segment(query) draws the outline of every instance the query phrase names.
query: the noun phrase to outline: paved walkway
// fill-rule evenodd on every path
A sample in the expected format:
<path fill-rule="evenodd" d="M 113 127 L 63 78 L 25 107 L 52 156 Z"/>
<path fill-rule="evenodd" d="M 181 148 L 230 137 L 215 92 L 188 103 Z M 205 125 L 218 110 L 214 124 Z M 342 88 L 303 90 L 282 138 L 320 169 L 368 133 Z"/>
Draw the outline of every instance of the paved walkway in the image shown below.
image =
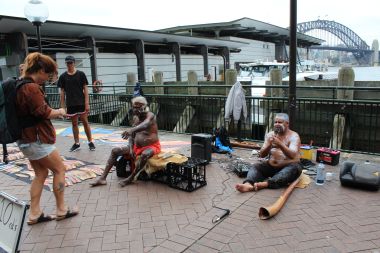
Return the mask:
<path fill-rule="evenodd" d="M 81 215 L 67 220 L 49 222 L 32 226 L 24 226 L 20 246 L 21 252 L 147 252 L 294 252 L 380 252 L 380 198 L 379 193 L 341 187 L 338 178 L 339 166 L 331 167 L 327 165 L 327 171 L 335 172 L 335 178 L 321 187 L 312 183 L 306 189 L 295 189 L 288 201 L 279 214 L 270 220 L 259 220 L 258 215 L 259 207 L 270 205 L 280 196 L 283 190 L 263 190 L 257 193 L 239 193 L 234 190 L 234 185 L 242 180 L 227 170 L 227 164 L 230 159 L 226 155 L 214 154 L 212 161 L 207 167 L 207 185 L 191 193 L 177 190 L 153 181 L 139 181 L 132 185 L 122 188 L 118 187 L 118 179 L 115 172 L 109 175 L 109 185 L 93 188 L 89 188 L 89 180 L 65 188 L 66 201 L 71 205 L 78 204 Z M 57 145 L 62 155 L 99 164 L 104 164 L 109 154 L 111 145 L 98 142 L 96 151 L 90 152 L 84 142 L 80 151 L 73 153 L 67 152 L 73 142 L 72 137 L 64 137 L 58 136 Z M 22 200 L 28 200 L 30 185 L 0 172 L 0 189 Z M 340 161 L 351 160 L 359 163 L 368 160 L 380 163 L 380 157 L 355 154 L 342 154 Z M 54 198 L 52 192 L 44 191 L 41 203 L 46 213 L 54 213 Z M 191 135 L 180 135 L 161 132 L 160 140 L 181 140 L 190 142 Z M 231 215 L 216 224 L 211 221 L 216 215 L 222 215 L 223 211 L 212 206 L 231 209 Z M 250 156 L 250 150 L 238 149 L 234 154 L 248 161 L 254 161 Z M 181 147 L 180 152 L 190 156 L 190 145 Z M 65 123 L 55 122 L 56 128 L 68 127 Z"/>

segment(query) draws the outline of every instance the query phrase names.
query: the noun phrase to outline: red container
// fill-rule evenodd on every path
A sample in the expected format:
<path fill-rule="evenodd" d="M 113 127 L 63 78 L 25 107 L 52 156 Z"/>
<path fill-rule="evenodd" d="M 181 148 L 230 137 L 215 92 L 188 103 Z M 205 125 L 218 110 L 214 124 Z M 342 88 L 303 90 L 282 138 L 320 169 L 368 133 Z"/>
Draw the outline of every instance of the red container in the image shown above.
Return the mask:
<path fill-rule="evenodd" d="M 336 165 L 339 163 L 340 153 L 340 151 L 323 147 L 318 149 L 317 148 L 317 152 L 316 161 L 318 162 L 322 161 L 326 164 L 335 166 Z"/>

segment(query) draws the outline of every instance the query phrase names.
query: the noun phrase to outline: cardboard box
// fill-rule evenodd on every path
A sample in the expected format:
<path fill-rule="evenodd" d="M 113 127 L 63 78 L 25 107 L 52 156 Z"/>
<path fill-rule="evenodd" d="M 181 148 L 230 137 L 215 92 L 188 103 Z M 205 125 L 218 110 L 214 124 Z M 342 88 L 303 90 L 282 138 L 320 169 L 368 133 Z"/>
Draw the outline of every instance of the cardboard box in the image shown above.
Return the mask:
<path fill-rule="evenodd" d="M 301 158 L 305 159 L 312 160 L 313 154 L 313 150 L 310 146 L 306 145 L 302 145 L 300 148 L 300 154 Z"/>
<path fill-rule="evenodd" d="M 326 164 L 335 166 L 336 165 L 339 163 L 340 153 L 340 151 L 323 147 L 318 149 L 317 148 L 317 152 L 316 161 L 318 162 L 322 161 Z"/>

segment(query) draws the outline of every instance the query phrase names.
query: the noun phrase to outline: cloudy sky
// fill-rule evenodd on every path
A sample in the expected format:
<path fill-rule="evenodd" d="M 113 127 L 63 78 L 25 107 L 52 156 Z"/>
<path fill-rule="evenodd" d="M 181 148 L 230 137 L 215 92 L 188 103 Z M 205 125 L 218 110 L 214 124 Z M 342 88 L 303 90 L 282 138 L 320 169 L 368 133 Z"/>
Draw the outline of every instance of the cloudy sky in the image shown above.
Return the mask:
<path fill-rule="evenodd" d="M 172 0 L 86 0 L 42 0 L 49 7 L 49 20 L 129 28 L 147 30 L 153 30 L 177 26 L 232 21 L 244 17 L 250 18 L 283 27 L 289 27 L 290 0 L 267 0 L 263 1 L 253 0 L 230 1 L 194 0 L 190 1 Z M 297 23 L 322 19 L 333 20 L 346 26 L 355 32 L 371 46 L 374 39 L 380 39 L 380 16 L 378 12 L 378 0 L 345 1 L 341 0 L 298 0 Z M 0 0 L 0 15 L 17 16 L 24 17 L 24 6 L 28 0 Z"/>

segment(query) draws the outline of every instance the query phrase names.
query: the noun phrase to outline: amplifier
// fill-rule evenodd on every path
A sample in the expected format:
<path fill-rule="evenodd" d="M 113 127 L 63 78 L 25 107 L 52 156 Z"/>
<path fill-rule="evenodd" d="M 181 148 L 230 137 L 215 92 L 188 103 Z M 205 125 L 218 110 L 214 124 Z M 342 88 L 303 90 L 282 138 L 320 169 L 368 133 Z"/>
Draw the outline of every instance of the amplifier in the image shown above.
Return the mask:
<path fill-rule="evenodd" d="M 212 150 L 211 146 L 212 140 L 212 135 L 208 134 L 193 134 L 191 138 L 191 158 L 197 158 L 208 161 L 209 163 L 211 160 L 211 156 Z"/>

